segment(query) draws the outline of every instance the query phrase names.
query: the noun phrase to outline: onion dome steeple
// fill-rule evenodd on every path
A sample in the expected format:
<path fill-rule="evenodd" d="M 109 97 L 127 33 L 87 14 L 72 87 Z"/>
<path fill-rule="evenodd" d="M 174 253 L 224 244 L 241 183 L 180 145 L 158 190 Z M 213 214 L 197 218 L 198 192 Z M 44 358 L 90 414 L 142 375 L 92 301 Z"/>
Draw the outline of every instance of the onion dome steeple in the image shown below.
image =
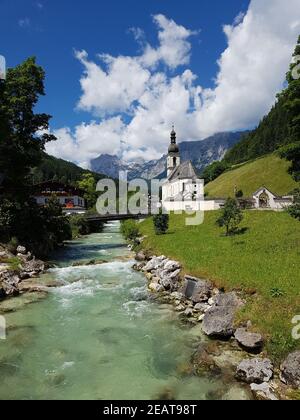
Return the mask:
<path fill-rule="evenodd" d="M 170 153 L 179 153 L 179 148 L 177 144 L 176 143 L 176 133 L 173 124 L 171 134 L 171 142 L 168 151 Z"/>
<path fill-rule="evenodd" d="M 179 148 L 176 142 L 176 133 L 173 125 L 171 133 L 171 142 L 168 149 L 167 164 L 167 169 L 168 177 L 172 174 L 173 170 L 180 165 L 180 155 Z"/>

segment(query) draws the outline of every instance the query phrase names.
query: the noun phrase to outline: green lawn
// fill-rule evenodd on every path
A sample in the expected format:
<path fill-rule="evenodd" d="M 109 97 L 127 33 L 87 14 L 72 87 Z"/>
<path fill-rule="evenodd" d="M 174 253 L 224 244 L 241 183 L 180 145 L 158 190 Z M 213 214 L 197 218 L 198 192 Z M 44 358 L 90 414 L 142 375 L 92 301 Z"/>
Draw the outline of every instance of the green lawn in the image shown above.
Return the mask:
<path fill-rule="evenodd" d="M 219 287 L 223 287 L 227 290 L 234 289 L 239 289 L 247 293 L 248 303 L 239 317 L 246 320 L 251 319 L 255 329 L 264 333 L 268 339 L 267 349 L 275 358 L 279 358 L 293 348 L 300 347 L 300 342 L 292 341 L 291 334 L 292 325 L 291 320 L 296 315 L 300 315 L 300 223 L 285 213 L 250 211 L 246 211 L 242 226 L 248 229 L 244 234 L 228 237 L 222 236 L 222 230 L 215 224 L 219 212 L 206 212 L 204 224 L 197 226 L 185 226 L 185 216 L 170 215 L 170 229 L 168 234 L 163 236 L 155 236 L 151 218 L 140 224 L 140 231 L 147 236 L 144 246 L 157 254 L 163 254 L 182 262 L 185 272 L 193 275 L 210 279 Z"/>
<path fill-rule="evenodd" d="M 238 190 L 243 190 L 245 197 L 250 197 L 256 190 L 262 186 L 265 186 L 278 195 L 282 195 L 290 193 L 295 188 L 298 186 L 291 176 L 288 174 L 289 162 L 281 159 L 275 154 L 273 154 L 239 166 L 226 172 L 206 186 L 206 191 L 209 197 L 222 197 L 226 198 L 234 195 L 234 189 L 236 185 Z"/>

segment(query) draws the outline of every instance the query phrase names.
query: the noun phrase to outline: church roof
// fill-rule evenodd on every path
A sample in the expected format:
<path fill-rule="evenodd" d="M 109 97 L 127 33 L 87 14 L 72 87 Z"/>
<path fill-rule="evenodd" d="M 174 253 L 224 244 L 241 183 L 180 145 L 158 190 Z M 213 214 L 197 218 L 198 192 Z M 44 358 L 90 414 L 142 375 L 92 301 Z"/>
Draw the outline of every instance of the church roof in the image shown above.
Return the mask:
<path fill-rule="evenodd" d="M 170 181 L 178 180 L 183 179 L 192 179 L 197 181 L 198 177 L 191 161 L 186 161 L 176 167 L 170 175 L 168 179 Z"/>

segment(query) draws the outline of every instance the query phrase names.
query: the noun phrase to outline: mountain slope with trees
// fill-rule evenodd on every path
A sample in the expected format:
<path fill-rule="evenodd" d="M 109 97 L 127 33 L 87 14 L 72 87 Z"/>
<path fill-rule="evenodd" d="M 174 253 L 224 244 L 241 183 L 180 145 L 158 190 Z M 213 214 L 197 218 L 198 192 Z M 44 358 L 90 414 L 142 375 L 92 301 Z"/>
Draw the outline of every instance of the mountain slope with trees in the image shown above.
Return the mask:
<path fill-rule="evenodd" d="M 35 184 L 46 181 L 53 181 L 76 186 L 83 176 L 88 174 L 92 175 L 95 179 L 97 181 L 103 178 L 105 176 L 82 168 L 71 162 L 66 161 L 43 153 L 41 161 L 39 165 L 32 170 L 31 175 L 32 179 L 32 183 Z"/>

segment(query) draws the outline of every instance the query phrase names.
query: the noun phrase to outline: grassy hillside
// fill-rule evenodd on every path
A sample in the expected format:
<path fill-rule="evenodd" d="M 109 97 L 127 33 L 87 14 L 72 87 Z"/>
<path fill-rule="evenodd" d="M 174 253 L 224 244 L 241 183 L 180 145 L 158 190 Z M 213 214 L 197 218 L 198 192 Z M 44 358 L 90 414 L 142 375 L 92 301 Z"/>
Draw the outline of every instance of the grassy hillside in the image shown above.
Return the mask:
<path fill-rule="evenodd" d="M 263 185 L 279 195 L 287 194 L 297 187 L 297 183 L 293 179 L 287 172 L 290 165 L 290 162 L 280 159 L 275 153 L 248 163 L 240 165 L 224 173 L 206 186 L 206 191 L 209 197 L 226 197 L 234 195 L 234 189 L 236 185 L 238 190 L 243 190 L 245 197 L 249 197 L 259 188 Z"/>
<path fill-rule="evenodd" d="M 205 214 L 204 224 L 197 226 L 185 226 L 185 215 L 178 216 L 170 215 L 170 229 L 168 235 L 154 236 L 152 219 L 148 219 L 140 225 L 140 229 L 147 237 L 145 241 L 145 247 L 157 254 L 163 254 L 182 262 L 185 273 L 210 279 L 219 287 L 223 287 L 227 290 L 234 289 L 243 290 L 248 296 L 248 304 L 240 315 L 243 320 L 252 319 L 254 328 L 264 333 L 268 339 L 267 348 L 274 359 L 278 359 L 294 347 L 300 348 L 300 341 L 296 342 L 291 337 L 292 319 L 295 315 L 300 314 L 300 275 L 299 271 L 300 261 L 300 223 L 286 213 L 247 211 L 242 226 L 248 229 L 245 234 L 229 237 L 222 236 L 222 230 L 215 224 L 220 212 L 209 212 Z"/>

